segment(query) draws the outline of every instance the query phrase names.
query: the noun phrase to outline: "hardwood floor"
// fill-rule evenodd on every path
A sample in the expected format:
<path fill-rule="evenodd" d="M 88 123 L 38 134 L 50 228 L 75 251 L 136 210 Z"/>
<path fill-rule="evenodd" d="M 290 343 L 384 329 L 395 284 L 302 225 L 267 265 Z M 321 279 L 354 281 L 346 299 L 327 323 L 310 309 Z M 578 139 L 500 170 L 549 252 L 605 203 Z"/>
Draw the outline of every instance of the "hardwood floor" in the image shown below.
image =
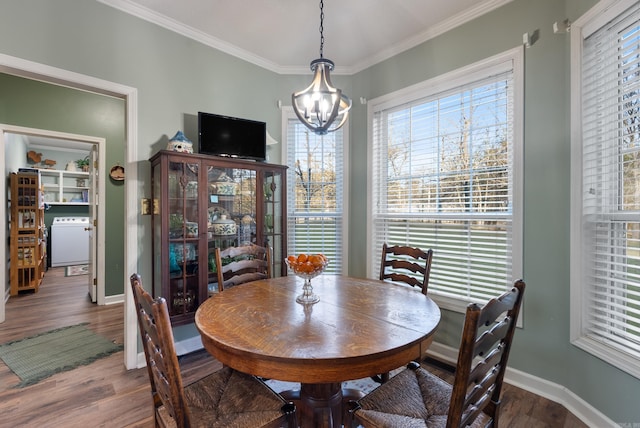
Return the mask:
<path fill-rule="evenodd" d="M 502 391 L 502 405 L 500 415 L 500 426 L 512 428 L 527 428 L 531 427 L 540 428 L 581 428 L 589 427 L 574 415 L 566 410 L 564 406 L 514 386 L 504 383 Z M 433 360 L 427 359 L 421 365 L 451 384 L 453 381 L 452 368 Z"/>
<path fill-rule="evenodd" d="M 0 426 L 49 427 L 153 427 L 151 399 L 146 368 L 126 371 L 123 352 L 119 352 L 91 364 L 52 376 L 28 387 L 17 389 L 18 379 L 0 359 Z M 64 277 L 64 268 L 53 268 L 48 271 L 38 293 L 23 294 L 8 300 L 6 308 L 6 322 L 0 325 L 0 344 L 61 327 L 89 321 L 89 328 L 118 343 L 123 343 L 123 305 L 96 306 L 89 301 L 85 276 Z M 501 421 L 502 427 L 550 427 L 581 428 L 587 426 L 560 405 L 510 385 L 504 385 Z M 209 372 L 219 369 L 221 365 L 203 350 L 180 358 L 185 385 Z M 431 365 L 424 365 L 446 379 L 452 375 L 446 371 Z"/>

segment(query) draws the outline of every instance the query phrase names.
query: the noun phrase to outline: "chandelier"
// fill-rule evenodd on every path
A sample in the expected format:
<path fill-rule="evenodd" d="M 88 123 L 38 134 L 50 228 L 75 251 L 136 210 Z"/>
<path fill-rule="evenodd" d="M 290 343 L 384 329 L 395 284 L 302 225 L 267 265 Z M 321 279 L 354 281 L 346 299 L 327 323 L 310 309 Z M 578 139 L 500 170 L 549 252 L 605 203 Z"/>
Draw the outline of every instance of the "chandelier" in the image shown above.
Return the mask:
<path fill-rule="evenodd" d="M 345 124 L 352 102 L 340 89 L 333 87 L 330 78 L 330 73 L 334 68 L 334 63 L 330 60 L 323 57 L 324 38 L 323 31 L 324 14 L 323 9 L 323 0 L 320 0 L 320 58 L 313 60 L 310 64 L 310 68 L 314 73 L 313 79 L 309 87 L 301 91 L 292 93 L 292 102 L 293 108 L 299 120 L 316 134 L 323 135 L 335 131 Z"/>

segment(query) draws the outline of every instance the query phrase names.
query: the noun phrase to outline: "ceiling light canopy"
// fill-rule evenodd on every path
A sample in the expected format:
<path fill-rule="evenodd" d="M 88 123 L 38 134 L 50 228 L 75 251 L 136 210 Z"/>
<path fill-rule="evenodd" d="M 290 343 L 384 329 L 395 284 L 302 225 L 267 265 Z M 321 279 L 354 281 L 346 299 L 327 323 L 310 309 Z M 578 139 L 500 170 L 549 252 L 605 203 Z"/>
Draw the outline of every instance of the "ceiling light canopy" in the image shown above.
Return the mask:
<path fill-rule="evenodd" d="M 310 67 L 314 74 L 313 79 L 309 87 L 301 91 L 292 93 L 292 106 L 299 120 L 316 134 L 323 135 L 337 130 L 347 121 L 349 109 L 351 108 L 352 102 L 340 89 L 333 87 L 330 78 L 330 73 L 334 68 L 334 64 L 331 60 L 323 58 L 323 47 L 324 43 L 323 28 L 324 15 L 323 10 L 323 0 L 320 0 L 320 58 L 311 61 Z"/>

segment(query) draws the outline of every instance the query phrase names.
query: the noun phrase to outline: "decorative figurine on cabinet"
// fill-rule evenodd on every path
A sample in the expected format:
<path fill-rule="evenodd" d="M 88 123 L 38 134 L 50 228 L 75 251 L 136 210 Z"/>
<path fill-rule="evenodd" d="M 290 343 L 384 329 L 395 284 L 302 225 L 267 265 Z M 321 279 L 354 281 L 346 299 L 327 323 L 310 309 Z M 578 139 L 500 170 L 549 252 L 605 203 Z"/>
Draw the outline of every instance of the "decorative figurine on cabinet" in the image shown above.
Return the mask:
<path fill-rule="evenodd" d="M 183 132 L 178 130 L 174 137 L 170 139 L 167 146 L 167 150 L 184 153 L 193 153 L 193 143 L 185 136 Z"/>

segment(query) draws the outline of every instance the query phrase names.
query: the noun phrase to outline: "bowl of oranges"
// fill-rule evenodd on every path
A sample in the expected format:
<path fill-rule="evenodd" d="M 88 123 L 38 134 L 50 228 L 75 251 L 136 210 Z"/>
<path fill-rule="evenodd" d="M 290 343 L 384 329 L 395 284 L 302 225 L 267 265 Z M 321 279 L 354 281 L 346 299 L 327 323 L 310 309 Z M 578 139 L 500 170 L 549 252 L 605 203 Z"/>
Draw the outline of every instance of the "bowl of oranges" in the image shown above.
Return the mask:
<path fill-rule="evenodd" d="M 321 274 L 325 269 L 329 262 L 328 258 L 322 254 L 310 254 L 301 253 L 301 254 L 288 256 L 285 261 L 290 270 L 296 275 L 304 279 L 303 294 L 297 296 L 296 300 L 298 303 L 307 304 L 317 303 L 319 301 L 319 297 L 313 293 L 313 290 L 311 284 L 311 279 Z"/>

